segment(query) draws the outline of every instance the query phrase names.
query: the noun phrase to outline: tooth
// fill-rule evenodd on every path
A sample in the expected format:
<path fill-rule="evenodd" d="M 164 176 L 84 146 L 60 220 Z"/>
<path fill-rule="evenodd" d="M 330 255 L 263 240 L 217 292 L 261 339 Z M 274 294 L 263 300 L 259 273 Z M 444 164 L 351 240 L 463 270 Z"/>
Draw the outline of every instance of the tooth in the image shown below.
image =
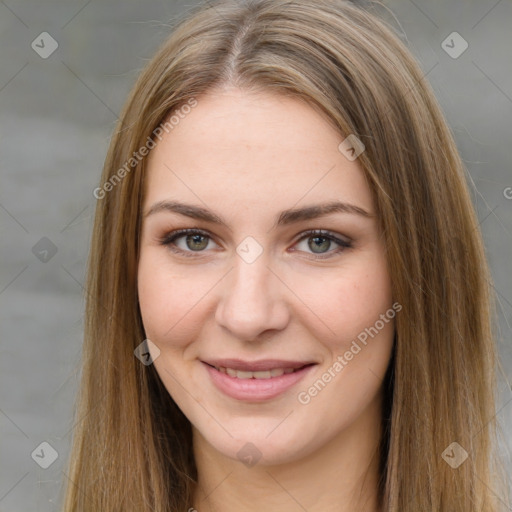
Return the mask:
<path fill-rule="evenodd" d="M 271 378 L 271 371 L 255 371 L 257 372 L 252 372 L 255 379 L 267 379 Z"/>
<path fill-rule="evenodd" d="M 221 367 L 215 367 L 220 372 L 228 375 L 231 377 L 236 377 L 242 379 L 269 379 L 274 377 L 278 377 L 284 374 L 288 374 L 292 373 L 296 370 L 292 368 L 277 368 L 269 370 L 259 371 L 251 372 L 253 371 L 246 371 L 236 370 L 231 368 Z"/>
<path fill-rule="evenodd" d="M 253 376 L 253 372 L 249 371 L 236 371 L 236 377 L 238 377 L 240 379 L 251 379 Z"/>

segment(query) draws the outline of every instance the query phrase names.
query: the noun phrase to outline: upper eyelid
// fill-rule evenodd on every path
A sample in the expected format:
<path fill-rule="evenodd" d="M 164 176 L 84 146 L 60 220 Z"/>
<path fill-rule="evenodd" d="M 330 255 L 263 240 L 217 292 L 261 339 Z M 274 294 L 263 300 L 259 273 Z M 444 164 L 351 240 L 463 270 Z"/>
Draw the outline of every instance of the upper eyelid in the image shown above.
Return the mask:
<path fill-rule="evenodd" d="M 337 243 L 335 239 L 338 239 L 342 242 L 349 244 L 353 243 L 351 239 L 345 235 L 342 235 L 326 229 L 313 228 L 301 232 L 297 235 L 294 243 L 297 243 L 308 237 L 321 236 L 328 238 Z M 173 230 L 164 235 L 160 240 L 169 240 L 169 243 L 173 243 L 180 238 L 192 234 L 198 234 L 209 237 L 215 244 L 220 245 L 215 241 L 216 236 L 207 229 L 197 228 L 186 228 L 180 229 Z M 197 251 L 198 253 L 203 251 Z"/>

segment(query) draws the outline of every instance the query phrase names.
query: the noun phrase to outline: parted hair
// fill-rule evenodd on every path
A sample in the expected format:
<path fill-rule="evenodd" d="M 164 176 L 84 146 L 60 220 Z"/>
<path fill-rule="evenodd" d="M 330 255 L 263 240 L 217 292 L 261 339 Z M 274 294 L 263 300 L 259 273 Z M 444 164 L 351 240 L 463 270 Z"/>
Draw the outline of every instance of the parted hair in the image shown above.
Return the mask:
<path fill-rule="evenodd" d="M 393 353 L 384 383 L 379 497 L 383 512 L 497 512 L 506 499 L 497 447 L 495 408 L 497 356 L 493 332 L 494 318 L 489 271 L 464 167 L 446 122 L 423 72 L 393 28 L 372 6 L 363 8 L 341 0 L 222 0 L 195 7 L 179 22 L 140 75 L 127 100 L 114 133 L 103 168 L 101 183 L 107 183 L 146 142 L 155 138 L 154 130 L 186 103 L 227 85 L 297 98 L 317 109 L 344 137 L 353 134 L 366 146 L 358 161 L 369 184 L 384 241 L 394 300 L 403 306 L 396 318 Z M 198 474 L 192 452 L 191 425 L 166 391 L 153 365 L 144 366 L 134 356 L 134 349 L 146 338 L 137 298 L 137 270 L 147 159 L 143 158 L 97 201 L 87 272 L 85 323 L 80 385 L 72 449 L 65 478 L 64 507 L 66 512 L 130 511 L 185 512 L 191 507 Z M 452 468 L 441 455 L 455 441 L 469 454 L 460 467 Z"/>

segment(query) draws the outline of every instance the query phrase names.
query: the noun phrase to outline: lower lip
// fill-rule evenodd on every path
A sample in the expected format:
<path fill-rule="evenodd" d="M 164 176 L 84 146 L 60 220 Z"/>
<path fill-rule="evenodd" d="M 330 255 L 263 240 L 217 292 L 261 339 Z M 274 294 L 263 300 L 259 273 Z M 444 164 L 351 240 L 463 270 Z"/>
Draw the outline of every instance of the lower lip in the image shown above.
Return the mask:
<path fill-rule="evenodd" d="M 271 399 L 278 396 L 286 391 L 303 379 L 312 369 L 316 365 L 311 365 L 291 373 L 267 379 L 240 379 L 221 372 L 207 364 L 203 363 L 216 387 L 225 394 L 235 399 L 249 401 L 262 401 Z"/>

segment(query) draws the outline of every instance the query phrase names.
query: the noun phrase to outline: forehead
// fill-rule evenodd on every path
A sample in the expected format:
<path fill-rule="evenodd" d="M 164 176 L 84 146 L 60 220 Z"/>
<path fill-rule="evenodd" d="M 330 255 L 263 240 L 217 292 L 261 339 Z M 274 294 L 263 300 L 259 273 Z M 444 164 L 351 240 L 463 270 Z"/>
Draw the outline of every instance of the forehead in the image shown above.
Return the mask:
<path fill-rule="evenodd" d="M 256 208 L 275 206 L 276 210 L 283 206 L 292 206 L 303 199 L 307 202 L 317 200 L 358 200 L 360 206 L 368 210 L 372 209 L 370 193 L 361 169 L 356 161 L 350 161 L 337 149 L 343 138 L 321 114 L 303 101 L 271 93 L 251 93 L 233 88 L 198 97 L 196 106 L 175 119 L 179 120 L 150 153 L 145 203 L 177 197 L 216 204 L 220 207 L 227 204 L 238 204 Z"/>

